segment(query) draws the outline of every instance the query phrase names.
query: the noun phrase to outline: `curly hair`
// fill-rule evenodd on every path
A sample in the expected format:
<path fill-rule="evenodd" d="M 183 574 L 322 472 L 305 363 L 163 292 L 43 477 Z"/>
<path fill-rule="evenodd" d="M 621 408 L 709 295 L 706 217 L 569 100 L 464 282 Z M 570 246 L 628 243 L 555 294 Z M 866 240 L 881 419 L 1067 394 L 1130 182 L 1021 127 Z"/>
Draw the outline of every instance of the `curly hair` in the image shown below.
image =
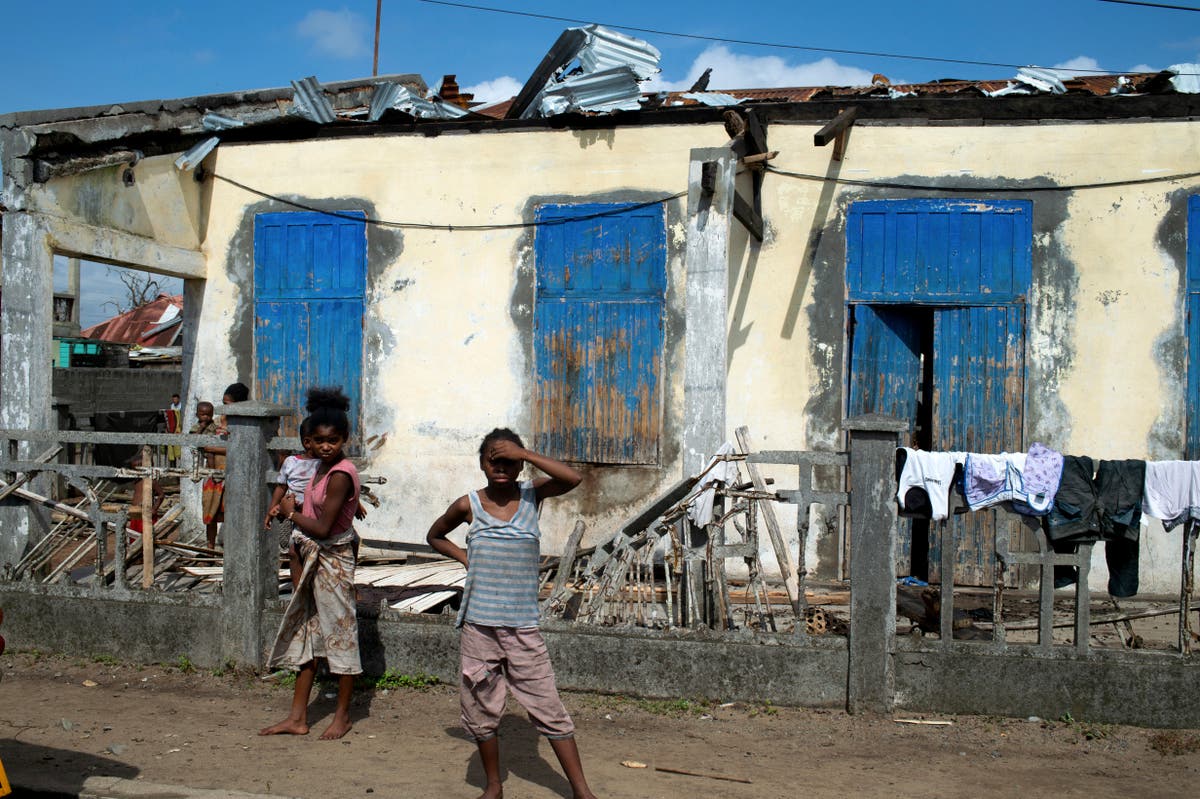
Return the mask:
<path fill-rule="evenodd" d="M 481 457 L 485 456 L 488 448 L 493 442 L 504 440 L 509 441 L 524 449 L 523 441 L 517 433 L 508 428 L 495 428 L 484 437 L 479 449 L 479 453 Z"/>
<path fill-rule="evenodd" d="M 349 418 L 347 413 L 350 407 L 350 399 L 345 395 L 340 387 L 312 387 L 307 394 L 306 410 L 310 413 L 309 419 L 312 431 L 321 426 L 330 426 L 342 437 L 349 438 L 350 434 Z"/>
<path fill-rule="evenodd" d="M 249 400 L 250 390 L 244 383 L 237 382 L 228 386 L 223 393 L 223 396 L 229 396 L 232 402 L 243 402 Z"/>

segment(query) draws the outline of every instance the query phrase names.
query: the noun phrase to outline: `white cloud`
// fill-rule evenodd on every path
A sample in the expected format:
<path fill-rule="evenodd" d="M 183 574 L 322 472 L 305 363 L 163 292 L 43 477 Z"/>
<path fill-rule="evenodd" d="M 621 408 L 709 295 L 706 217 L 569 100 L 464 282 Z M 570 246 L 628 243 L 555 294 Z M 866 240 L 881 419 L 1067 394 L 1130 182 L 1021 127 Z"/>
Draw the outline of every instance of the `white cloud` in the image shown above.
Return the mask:
<path fill-rule="evenodd" d="M 673 82 L 657 77 L 645 84 L 648 90 L 687 91 L 707 68 L 713 68 L 708 88 L 715 91 L 734 89 L 809 86 L 869 86 L 872 82 L 873 72 L 843 65 L 828 57 L 806 63 L 790 63 L 777 56 L 748 56 L 732 52 L 722 44 L 708 47 L 696 58 L 684 79 Z"/>
<path fill-rule="evenodd" d="M 364 18 L 348 9 L 343 9 L 336 11 L 317 9 L 309 12 L 296 26 L 296 32 L 301 38 L 309 40 L 313 49 L 318 53 L 344 59 L 356 58 L 370 52 L 367 37 L 368 26 Z"/>
<path fill-rule="evenodd" d="M 461 92 L 475 94 L 474 101 L 482 103 L 490 103 L 509 99 L 515 96 L 524 84 L 513 77 L 505 75 L 497 78 L 462 88 Z"/>
<path fill-rule="evenodd" d="M 1146 72 L 1159 72 L 1159 69 L 1144 63 L 1140 63 L 1129 68 L 1129 72 L 1133 73 Z"/>
<path fill-rule="evenodd" d="M 1081 75 L 1085 76 L 1094 75 L 1104 70 L 1096 59 L 1088 56 L 1081 55 L 1055 65 L 1050 68 L 1057 73 L 1060 78 L 1071 78 Z"/>

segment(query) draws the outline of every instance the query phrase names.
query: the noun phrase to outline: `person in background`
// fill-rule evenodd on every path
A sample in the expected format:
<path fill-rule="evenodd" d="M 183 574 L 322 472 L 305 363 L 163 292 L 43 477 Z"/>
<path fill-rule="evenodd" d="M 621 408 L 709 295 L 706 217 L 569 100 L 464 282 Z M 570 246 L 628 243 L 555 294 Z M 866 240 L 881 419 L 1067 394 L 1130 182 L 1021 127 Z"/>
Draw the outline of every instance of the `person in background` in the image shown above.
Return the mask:
<path fill-rule="evenodd" d="M 182 430 L 182 416 L 180 395 L 176 393 L 171 395 L 171 402 L 169 408 L 163 411 L 165 422 L 165 431 L 170 434 L 179 434 Z M 172 445 L 165 448 L 169 464 L 173 467 L 178 465 L 181 454 L 181 447 Z"/>
<path fill-rule="evenodd" d="M 208 549 L 216 549 L 218 545 L 218 526 L 224 522 L 224 476 L 209 475 L 205 480 L 202 491 L 202 508 Z M 224 470 L 226 466 L 226 447 L 211 446 L 203 448 L 207 468 Z M 223 393 L 222 404 L 227 405 L 249 400 L 249 388 L 239 382 L 228 386 Z M 221 435 L 228 434 L 227 418 L 223 415 L 217 419 L 215 433 Z"/>

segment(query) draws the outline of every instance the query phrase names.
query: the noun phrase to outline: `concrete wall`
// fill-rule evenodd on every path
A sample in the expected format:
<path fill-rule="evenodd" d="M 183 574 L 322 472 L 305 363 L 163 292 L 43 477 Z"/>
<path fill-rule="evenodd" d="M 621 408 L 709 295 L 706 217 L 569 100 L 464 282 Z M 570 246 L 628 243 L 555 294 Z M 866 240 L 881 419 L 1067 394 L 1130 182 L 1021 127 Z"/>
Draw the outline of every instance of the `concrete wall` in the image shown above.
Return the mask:
<path fill-rule="evenodd" d="M 0 584 L 0 605 L 5 613 L 3 633 L 9 646 L 18 649 L 36 649 L 79 656 L 108 655 L 136 662 L 173 662 L 183 655 L 196 665 L 215 666 L 223 663 L 219 596 L 195 594 L 156 594 L 108 590 L 101 594 L 90 589 L 55 586 L 40 586 Z"/>
<path fill-rule="evenodd" d="M 159 410 L 169 407 L 172 394 L 181 393 L 182 377 L 181 371 L 157 369 L 55 368 L 52 375 L 53 395 L 57 401 L 69 403 L 69 411 L 77 417 L 88 416 L 100 412 L 136 410 Z"/>

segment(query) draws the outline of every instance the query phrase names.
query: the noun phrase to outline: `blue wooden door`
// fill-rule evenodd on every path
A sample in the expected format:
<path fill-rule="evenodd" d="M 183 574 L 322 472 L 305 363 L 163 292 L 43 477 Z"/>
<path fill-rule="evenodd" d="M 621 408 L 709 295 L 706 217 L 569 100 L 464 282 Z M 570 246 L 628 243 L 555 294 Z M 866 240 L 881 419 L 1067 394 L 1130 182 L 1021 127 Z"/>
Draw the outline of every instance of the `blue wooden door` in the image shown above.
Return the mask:
<path fill-rule="evenodd" d="M 365 214 L 349 210 L 337 216 L 308 212 L 259 213 L 255 219 L 255 396 L 262 400 L 292 406 L 298 415 L 280 425 L 284 434 L 294 434 L 302 417 L 306 391 L 313 386 L 340 386 L 351 400 L 350 417 L 355 432 L 361 407 L 363 344 L 363 321 L 366 279 L 366 239 Z"/>
<path fill-rule="evenodd" d="M 922 332 L 918 317 L 903 306 L 857 304 L 851 307 L 851 337 L 850 376 L 847 415 L 882 414 L 905 420 L 916 420 L 922 380 L 921 348 Z M 896 554 L 898 574 L 905 575 L 911 574 L 913 524 L 902 520 L 897 536 Z"/>
<path fill-rule="evenodd" d="M 541 224 L 535 234 L 536 294 L 534 321 L 534 364 L 533 421 L 535 448 L 564 460 L 619 464 L 658 464 L 662 418 L 661 384 L 664 301 L 666 281 L 666 232 L 662 206 L 640 208 L 609 204 L 543 205 L 536 215 Z"/>
<path fill-rule="evenodd" d="M 1200 459 L 1200 194 L 1188 197 L 1186 268 L 1186 315 L 1188 354 L 1187 391 L 1185 406 L 1186 448 L 1186 458 L 1191 460 Z"/>
<path fill-rule="evenodd" d="M 1023 451 L 1024 367 L 1024 305 L 998 306 L 975 306 L 937 309 L 934 316 L 934 349 L 933 450 L 987 453 Z M 990 585 L 994 574 L 995 517 L 989 510 L 953 517 L 946 532 L 956 537 L 955 581 L 970 585 Z M 930 580 L 940 580 L 941 535 L 930 535 Z"/>
<path fill-rule="evenodd" d="M 1022 449 L 1024 373 L 1024 305 L 1032 279 L 1032 204 L 1028 201 L 908 199 L 867 201 L 852 203 L 847 220 L 847 296 L 855 321 L 851 351 L 848 404 L 849 413 L 886 409 L 915 425 L 914 406 L 895 399 L 914 385 L 909 360 L 895 343 L 884 358 L 857 358 L 858 351 L 874 345 L 859 342 L 858 319 L 868 303 L 876 309 L 893 306 L 895 318 L 905 318 L 904 308 L 926 307 L 934 324 L 931 351 L 923 354 L 932 361 L 932 449 L 995 452 Z M 951 519 L 947 531 L 959 538 L 955 581 L 966 584 L 987 585 L 993 581 L 994 527 L 988 513 Z M 929 577 L 939 580 L 940 532 L 934 525 L 929 538 Z M 876 336 L 899 338 L 893 329 L 872 323 Z M 873 375 L 881 367 L 895 370 L 888 376 Z"/>

